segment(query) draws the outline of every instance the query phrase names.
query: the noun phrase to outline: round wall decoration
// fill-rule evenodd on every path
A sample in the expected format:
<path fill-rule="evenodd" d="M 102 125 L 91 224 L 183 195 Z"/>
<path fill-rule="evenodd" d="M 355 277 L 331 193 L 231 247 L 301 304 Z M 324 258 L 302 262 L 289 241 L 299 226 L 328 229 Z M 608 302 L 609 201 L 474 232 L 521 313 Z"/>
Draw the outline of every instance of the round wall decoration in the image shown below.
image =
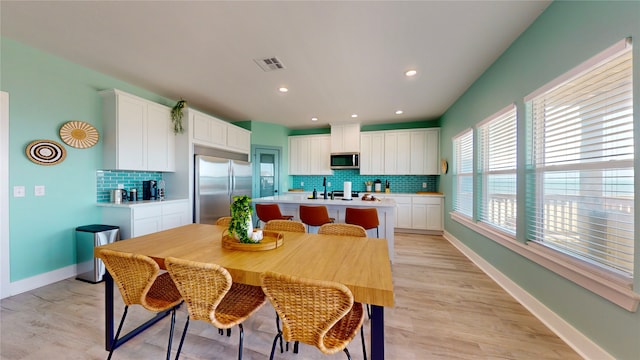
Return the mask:
<path fill-rule="evenodd" d="M 26 148 L 26 154 L 28 158 L 36 164 L 45 165 L 54 165 L 62 162 L 66 156 L 66 151 L 62 145 L 57 142 L 50 140 L 37 140 L 30 143 Z"/>
<path fill-rule="evenodd" d="M 93 146 L 98 142 L 99 136 L 98 131 L 91 125 L 85 122 L 79 121 L 69 121 L 62 126 L 59 131 L 60 137 L 66 144 L 75 148 L 88 148 Z"/>
<path fill-rule="evenodd" d="M 448 164 L 446 160 L 444 159 L 442 159 L 441 162 L 441 170 L 442 174 L 446 174 L 448 170 Z"/>

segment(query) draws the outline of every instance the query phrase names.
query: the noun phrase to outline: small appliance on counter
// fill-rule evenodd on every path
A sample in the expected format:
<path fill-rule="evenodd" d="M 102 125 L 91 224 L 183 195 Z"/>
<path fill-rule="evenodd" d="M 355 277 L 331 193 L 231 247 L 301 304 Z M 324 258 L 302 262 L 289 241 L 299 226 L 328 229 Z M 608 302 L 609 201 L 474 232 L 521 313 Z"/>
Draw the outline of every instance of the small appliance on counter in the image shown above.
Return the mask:
<path fill-rule="evenodd" d="M 110 191 L 110 202 L 114 203 L 119 204 L 128 199 L 127 192 L 126 190 L 122 189 L 114 189 Z"/>
<path fill-rule="evenodd" d="M 160 200 L 165 200 L 165 191 L 166 185 L 164 180 L 160 180 L 158 183 L 157 195 L 157 199 Z"/>
<path fill-rule="evenodd" d="M 132 188 L 130 191 L 129 200 L 132 201 L 138 201 L 137 189 L 136 188 Z"/>
<path fill-rule="evenodd" d="M 157 190 L 158 190 L 157 186 L 157 182 L 154 180 L 150 180 L 146 181 L 143 181 L 143 195 L 142 199 L 145 200 L 157 200 L 158 198 Z"/>

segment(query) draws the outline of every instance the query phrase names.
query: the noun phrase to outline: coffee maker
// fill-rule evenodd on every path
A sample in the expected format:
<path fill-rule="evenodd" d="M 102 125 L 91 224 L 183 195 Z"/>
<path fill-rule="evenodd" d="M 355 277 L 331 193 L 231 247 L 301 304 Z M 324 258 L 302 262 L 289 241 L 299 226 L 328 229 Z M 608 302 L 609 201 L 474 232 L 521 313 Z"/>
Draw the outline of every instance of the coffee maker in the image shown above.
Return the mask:
<path fill-rule="evenodd" d="M 143 181 L 143 200 L 157 200 L 158 198 L 157 193 L 158 195 L 157 188 L 157 181 L 153 180 L 149 180 L 147 181 Z"/>

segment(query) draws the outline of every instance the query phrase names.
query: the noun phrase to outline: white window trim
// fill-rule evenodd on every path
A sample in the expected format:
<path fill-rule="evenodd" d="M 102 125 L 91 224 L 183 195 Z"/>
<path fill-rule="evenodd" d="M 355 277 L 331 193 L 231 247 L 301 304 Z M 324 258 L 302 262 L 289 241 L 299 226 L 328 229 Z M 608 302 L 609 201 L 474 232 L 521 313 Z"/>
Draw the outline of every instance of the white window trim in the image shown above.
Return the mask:
<path fill-rule="evenodd" d="M 471 219 L 456 212 L 450 212 L 451 219 L 492 240 L 514 252 L 600 296 L 630 312 L 636 312 L 640 301 L 640 294 L 633 291 L 631 279 L 619 275 L 605 270 L 599 267 L 590 265 L 533 242 L 522 243 L 517 241 L 514 237 L 502 232 L 498 231 L 493 227 L 483 223 L 476 223 Z"/>

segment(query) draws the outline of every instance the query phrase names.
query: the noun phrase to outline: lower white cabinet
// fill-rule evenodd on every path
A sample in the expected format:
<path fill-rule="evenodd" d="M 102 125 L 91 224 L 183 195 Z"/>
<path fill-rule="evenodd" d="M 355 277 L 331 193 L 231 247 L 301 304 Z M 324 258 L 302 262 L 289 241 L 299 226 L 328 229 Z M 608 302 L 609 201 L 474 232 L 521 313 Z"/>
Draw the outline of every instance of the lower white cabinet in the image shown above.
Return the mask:
<path fill-rule="evenodd" d="M 144 235 L 184 225 L 191 223 L 189 207 L 189 203 L 187 199 L 153 203 L 128 204 L 114 205 L 104 205 L 103 210 L 103 224 L 120 226 L 120 239 L 126 239 Z"/>
<path fill-rule="evenodd" d="M 401 195 L 399 196 L 384 196 L 387 198 L 392 198 L 396 203 L 396 222 L 395 227 L 401 229 L 443 231 L 443 198 L 438 196 L 412 195 Z"/>

